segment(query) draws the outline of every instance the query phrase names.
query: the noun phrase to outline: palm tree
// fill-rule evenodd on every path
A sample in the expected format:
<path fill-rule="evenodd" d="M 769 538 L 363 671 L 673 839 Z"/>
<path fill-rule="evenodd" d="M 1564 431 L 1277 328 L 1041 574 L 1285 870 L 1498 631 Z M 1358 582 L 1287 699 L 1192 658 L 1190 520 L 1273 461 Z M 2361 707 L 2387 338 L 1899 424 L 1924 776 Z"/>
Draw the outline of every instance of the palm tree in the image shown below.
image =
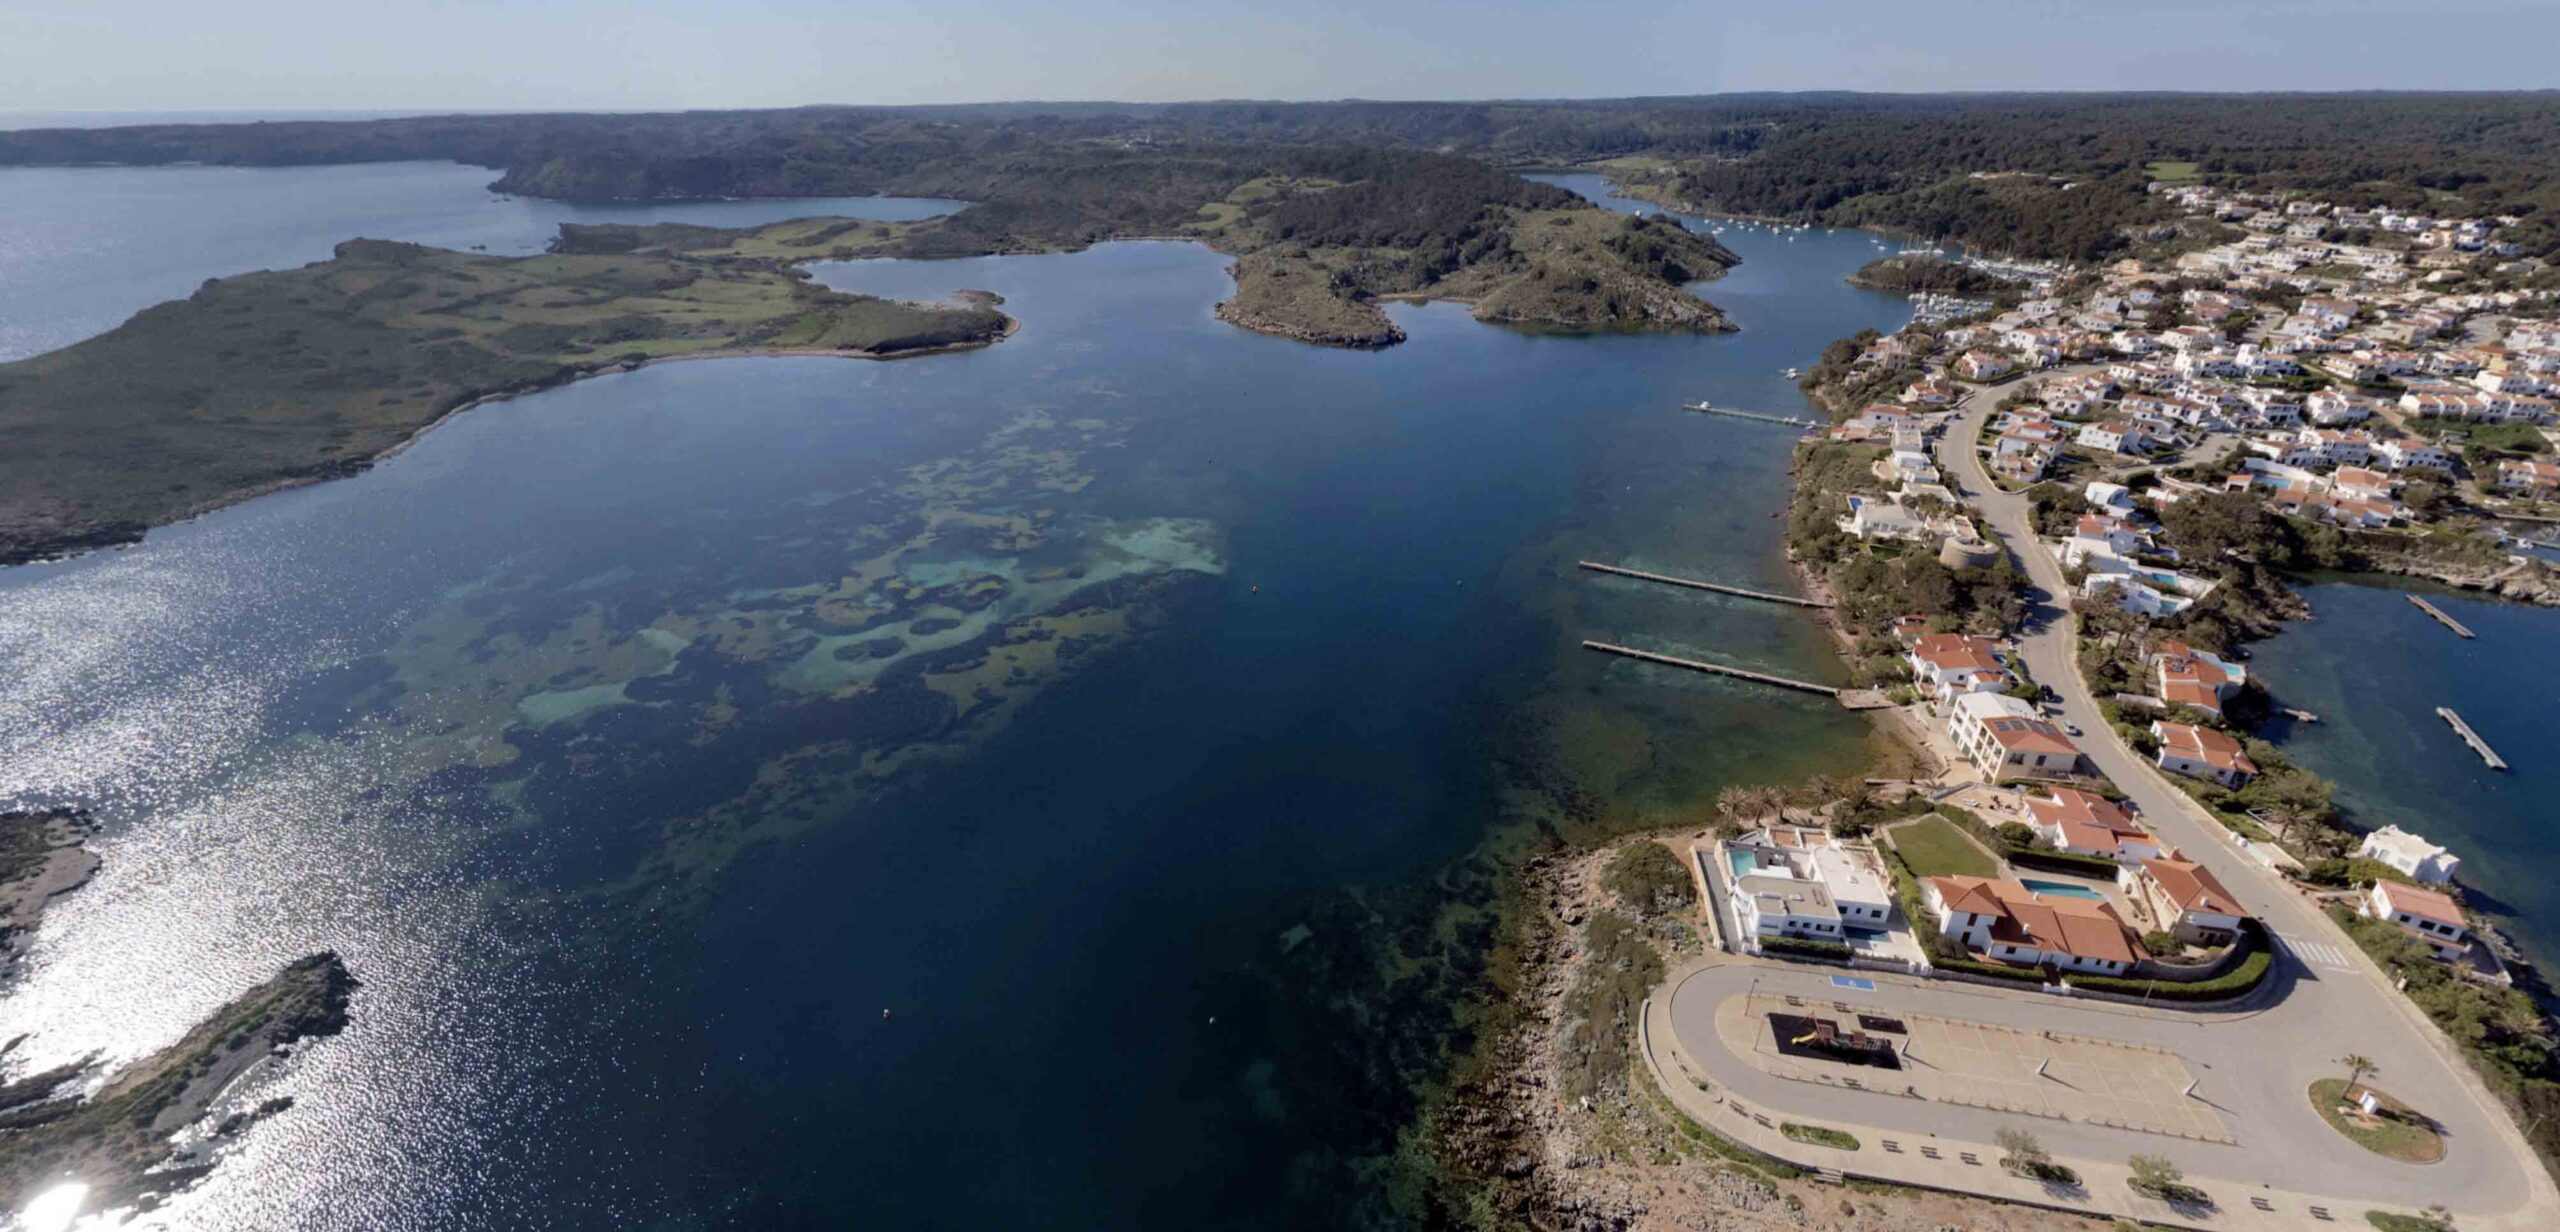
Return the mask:
<path fill-rule="evenodd" d="M 2351 1053 L 2339 1059 L 2339 1063 L 2348 1067 L 2349 1075 L 2347 1086 L 2347 1094 L 2352 1095 L 2360 1084 L 2362 1078 L 2378 1072 L 2378 1067 L 2371 1059 L 2361 1054 Z"/>
<path fill-rule="evenodd" d="M 1715 811 L 1722 817 L 1737 824 L 1747 811 L 1752 801 L 1750 789 L 1739 785 L 1728 785 L 1719 791 L 1714 802 Z"/>

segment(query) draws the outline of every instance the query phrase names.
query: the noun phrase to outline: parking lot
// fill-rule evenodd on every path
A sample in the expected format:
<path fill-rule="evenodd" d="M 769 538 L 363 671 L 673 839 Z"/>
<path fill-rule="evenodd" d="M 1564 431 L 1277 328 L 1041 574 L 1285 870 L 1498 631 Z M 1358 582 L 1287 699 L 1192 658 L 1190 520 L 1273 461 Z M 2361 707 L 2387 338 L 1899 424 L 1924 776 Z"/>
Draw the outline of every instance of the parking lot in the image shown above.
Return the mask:
<path fill-rule="evenodd" d="M 1791 1039 L 1780 1039 L 1773 1020 L 1796 1030 L 1809 1019 L 1829 1020 L 1844 1032 L 1869 1025 L 1850 1004 L 1772 993 L 1755 993 L 1727 998 L 1716 1010 L 1716 1028 L 1731 1050 L 1767 1072 L 1794 1080 L 2207 1142 L 2232 1143 L 2231 1132 L 2213 1106 L 2188 1092 L 2196 1077 L 2181 1058 L 2158 1047 L 1910 1013 L 1889 1021 L 1903 1029 L 1873 1035 L 1891 1043 L 1900 1060 L 1899 1069 L 1829 1059 Z"/>

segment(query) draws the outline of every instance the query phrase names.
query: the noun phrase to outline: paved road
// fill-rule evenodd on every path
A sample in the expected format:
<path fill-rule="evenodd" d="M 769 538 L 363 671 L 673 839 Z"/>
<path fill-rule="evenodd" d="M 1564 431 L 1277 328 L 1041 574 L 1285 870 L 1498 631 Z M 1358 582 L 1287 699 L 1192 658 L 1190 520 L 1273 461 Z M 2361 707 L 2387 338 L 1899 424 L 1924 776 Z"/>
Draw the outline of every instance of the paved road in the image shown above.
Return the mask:
<path fill-rule="evenodd" d="M 2449 1125 L 2454 1148 L 2434 1166 L 2397 1163 L 2366 1153 L 2338 1136 L 2319 1119 L 2305 1096 L 2312 1079 L 2344 1076 L 2329 1057 L 2388 1045 L 2389 1031 L 2333 1030 L 2317 1020 L 2317 998 L 2287 995 L 2263 1009 L 2222 1013 L 2159 1010 L 1907 977 L 1859 973 L 1878 985 L 1873 993 L 1833 986 L 1826 971 L 1728 960 L 1677 980 L 1668 1011 L 1680 1051 L 1742 1099 L 1773 1112 L 1886 1136 L 1991 1141 L 2002 1127 L 2026 1127 L 2060 1158 L 2120 1164 L 2134 1153 L 2165 1154 L 2230 1207 L 2258 1187 L 2322 1196 L 2360 1215 L 2358 1203 L 2420 1209 L 2437 1201 L 2484 1222 L 2524 1207 L 2535 1198 L 2510 1156 L 2475 1126 Z M 1802 996 L 1817 1006 L 1839 1001 L 1876 1012 L 1932 1015 L 2163 1047 L 2182 1057 L 2198 1077 L 2197 1097 L 2212 1103 L 2238 1143 L 2225 1145 L 1826 1086 L 1777 1077 L 1734 1055 L 1717 1033 L 1713 1017 L 1719 1003 L 1752 991 Z M 2289 968 L 2292 993 L 2310 984 Z M 2389 1081 L 2391 1065 L 2376 1085 L 2405 1090 Z"/>
<path fill-rule="evenodd" d="M 2244 1089 L 2233 1093 L 2240 1106 L 2304 1105 L 2301 1093 L 2314 1078 L 2338 1074 L 2335 1058 L 2358 1051 L 2380 1062 L 2379 1085 L 2443 1121 L 2454 1144 L 2447 1160 L 2429 1170 L 2431 1197 L 2467 1210 L 2502 1213 L 2532 1202 L 2545 1204 L 2560 1228 L 2560 1198 L 2513 1124 L 2445 1041 L 2328 918 L 2234 844 L 2233 836 L 2114 734 L 2077 669 L 2072 622 L 2064 604 L 2069 591 L 2058 562 L 2032 532 L 2030 503 L 2021 495 L 2000 492 L 1985 474 L 1973 447 L 1992 402 L 1977 395 L 1940 442 L 1941 467 L 1984 522 L 2005 537 L 2035 587 L 2019 646 L 2034 679 L 2060 693 L 2063 718 L 2088 734 L 2078 742 L 2098 770 L 2127 794 L 2151 829 L 2212 872 L 2285 943 L 2274 1006 L 2242 1019 L 2204 1014 L 2192 1031 L 2224 1057 L 2240 1064 L 2221 1073 Z M 2389 1175 L 2388 1165 L 2326 1137 L 2325 1167 L 2342 1185 Z M 2292 1134 L 2289 1120 L 2243 1122 L 2243 1140 Z M 2284 1182 L 2310 1191 L 2324 1188 L 2297 1176 Z M 2330 1132 L 2314 1120 L 2309 1128 L 2322 1137 Z"/>

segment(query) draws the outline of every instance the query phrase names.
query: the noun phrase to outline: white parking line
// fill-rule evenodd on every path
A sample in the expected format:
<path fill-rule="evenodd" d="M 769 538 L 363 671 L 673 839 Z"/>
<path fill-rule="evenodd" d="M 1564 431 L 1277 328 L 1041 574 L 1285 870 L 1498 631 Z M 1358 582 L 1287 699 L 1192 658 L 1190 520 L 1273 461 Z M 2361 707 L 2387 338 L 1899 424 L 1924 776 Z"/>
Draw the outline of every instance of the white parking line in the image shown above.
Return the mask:
<path fill-rule="evenodd" d="M 2336 946 L 2324 943 L 2302 941 L 2277 933 L 2276 938 L 2280 947 L 2307 967 L 2315 965 L 2343 972 L 2354 971 L 2353 966 L 2344 952 Z"/>

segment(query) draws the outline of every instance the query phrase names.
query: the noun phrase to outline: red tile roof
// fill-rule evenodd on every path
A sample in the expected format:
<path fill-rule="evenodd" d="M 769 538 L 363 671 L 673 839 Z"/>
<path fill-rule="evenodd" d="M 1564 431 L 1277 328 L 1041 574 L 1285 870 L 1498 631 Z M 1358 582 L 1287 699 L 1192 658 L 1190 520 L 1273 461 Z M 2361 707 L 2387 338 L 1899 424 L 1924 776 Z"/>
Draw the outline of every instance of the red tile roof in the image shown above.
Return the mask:
<path fill-rule="evenodd" d="M 2467 921 L 2458 903 L 2443 893 L 2419 887 L 2384 881 L 2375 887 L 2385 896 L 2390 910 L 2409 914 L 2456 928 L 2467 928 Z"/>
<path fill-rule="evenodd" d="M 2237 917 L 2246 917 L 2234 898 L 2210 870 L 2192 862 L 2171 858 L 2145 860 L 2142 868 L 2159 885 L 2166 896 L 2182 910 Z"/>
<path fill-rule="evenodd" d="M 2165 750 L 2183 755 L 2222 771 L 2234 770 L 2253 775 L 2259 771 L 2237 740 L 2222 732 L 2193 725 L 2156 721 L 2154 725 Z"/>
<path fill-rule="evenodd" d="M 1965 876 L 1929 878 L 1948 908 L 1993 918 L 1992 937 L 2005 942 L 2086 959 L 2131 963 L 2139 959 L 2130 931 L 2109 904 L 2077 898 L 2038 895 L 2017 882 Z"/>
<path fill-rule="evenodd" d="M 2063 836 L 2063 846 L 2112 851 L 2122 839 L 2151 844 L 2153 838 L 2116 803 L 2100 796 L 2070 788 L 2055 788 L 2050 798 L 2030 798 L 2026 804 L 2038 827 L 2057 827 Z"/>
<path fill-rule="evenodd" d="M 1948 633 L 1922 635 L 1914 645 L 1912 654 L 1942 671 L 1977 670 L 2002 670 L 2003 666 L 1994 652 L 1995 643 L 1991 639 Z"/>

